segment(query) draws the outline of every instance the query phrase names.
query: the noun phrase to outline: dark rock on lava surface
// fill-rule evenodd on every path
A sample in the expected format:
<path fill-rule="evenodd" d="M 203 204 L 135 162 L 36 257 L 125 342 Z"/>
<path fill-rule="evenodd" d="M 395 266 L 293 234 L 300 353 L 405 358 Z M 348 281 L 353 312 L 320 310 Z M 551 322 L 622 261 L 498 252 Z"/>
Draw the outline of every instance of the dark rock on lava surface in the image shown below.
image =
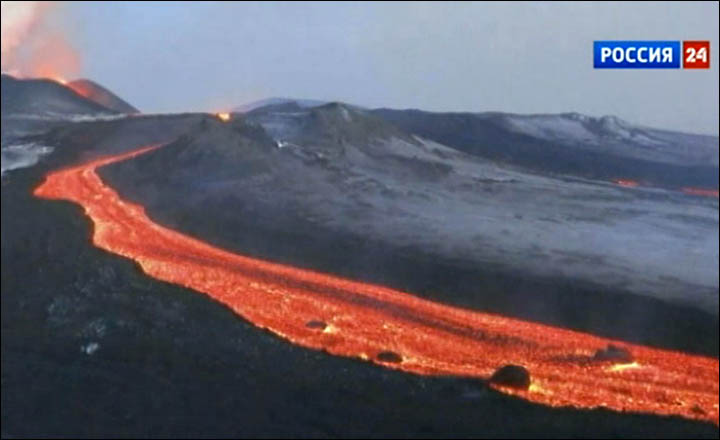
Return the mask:
<path fill-rule="evenodd" d="M 506 365 L 496 370 L 490 378 L 490 382 L 498 385 L 522 389 L 527 389 L 530 385 L 531 381 L 529 372 L 524 366 L 512 365 Z"/>
<path fill-rule="evenodd" d="M 593 357 L 595 360 L 602 361 L 609 360 L 619 362 L 633 362 L 633 357 L 630 351 L 623 347 L 617 345 L 609 344 L 606 348 L 602 349 L 598 349 L 595 353 Z"/>
<path fill-rule="evenodd" d="M 382 362 L 395 363 L 399 363 L 403 361 L 402 356 L 392 351 L 383 351 L 377 354 L 376 359 Z"/>
<path fill-rule="evenodd" d="M 319 320 L 311 320 L 306 323 L 306 327 L 313 329 L 324 330 L 327 326 L 328 325 L 324 322 Z"/>

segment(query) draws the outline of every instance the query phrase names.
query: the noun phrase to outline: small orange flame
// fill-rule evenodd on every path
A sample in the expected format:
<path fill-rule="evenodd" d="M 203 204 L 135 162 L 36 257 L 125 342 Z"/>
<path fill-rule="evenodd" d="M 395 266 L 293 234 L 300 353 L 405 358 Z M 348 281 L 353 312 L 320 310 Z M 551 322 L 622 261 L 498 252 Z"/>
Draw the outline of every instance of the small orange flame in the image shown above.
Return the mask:
<path fill-rule="evenodd" d="M 228 112 L 218 112 L 220 113 L 216 113 L 217 118 L 224 122 L 228 122 L 231 118 L 231 114 Z"/>

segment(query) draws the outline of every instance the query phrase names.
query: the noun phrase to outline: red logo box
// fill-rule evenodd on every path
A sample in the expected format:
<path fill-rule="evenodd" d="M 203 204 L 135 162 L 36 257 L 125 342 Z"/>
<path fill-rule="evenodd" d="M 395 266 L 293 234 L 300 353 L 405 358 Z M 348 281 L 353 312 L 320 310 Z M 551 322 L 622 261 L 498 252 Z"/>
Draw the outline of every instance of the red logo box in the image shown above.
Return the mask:
<path fill-rule="evenodd" d="M 688 69 L 708 69 L 710 65 L 710 41 L 683 41 L 683 68 Z"/>

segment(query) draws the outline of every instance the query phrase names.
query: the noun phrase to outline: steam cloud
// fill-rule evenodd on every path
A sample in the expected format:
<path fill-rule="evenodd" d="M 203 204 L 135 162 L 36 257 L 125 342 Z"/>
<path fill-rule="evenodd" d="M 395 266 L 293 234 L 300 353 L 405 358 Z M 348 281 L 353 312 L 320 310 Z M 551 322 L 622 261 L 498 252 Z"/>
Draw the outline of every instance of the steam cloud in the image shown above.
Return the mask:
<path fill-rule="evenodd" d="M 64 33 L 50 19 L 54 11 L 58 10 L 58 4 L 46 1 L 1 1 L 2 25 L 1 45 L 2 49 L 1 65 L 2 71 L 21 77 L 43 77 L 59 79 L 78 75 L 81 65 L 80 58 L 68 41 Z"/>

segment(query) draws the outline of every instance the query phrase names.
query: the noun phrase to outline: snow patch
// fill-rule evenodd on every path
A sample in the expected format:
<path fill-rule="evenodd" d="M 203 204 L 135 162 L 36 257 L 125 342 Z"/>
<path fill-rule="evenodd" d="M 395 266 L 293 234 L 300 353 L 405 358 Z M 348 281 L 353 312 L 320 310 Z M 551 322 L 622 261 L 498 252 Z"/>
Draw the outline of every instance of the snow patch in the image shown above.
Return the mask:
<path fill-rule="evenodd" d="M 562 144 L 573 145 L 588 143 L 595 145 L 605 145 L 609 139 L 616 141 L 632 142 L 643 146 L 652 147 L 663 143 L 645 134 L 644 130 L 640 130 L 629 123 L 615 116 L 604 116 L 600 118 L 595 118 L 577 113 L 568 113 L 557 115 L 509 115 L 504 119 L 509 128 L 520 133 L 547 140 L 556 141 Z"/>
<path fill-rule="evenodd" d="M 15 169 L 29 167 L 37 164 L 41 156 L 51 153 L 55 148 L 35 143 L 24 143 L 8 146 L 1 149 L 1 174 L 4 175 L 7 171 Z"/>
<path fill-rule="evenodd" d="M 341 108 L 341 112 L 343 119 L 347 122 L 351 122 L 352 120 L 351 116 L 349 112 L 346 108 L 342 107 Z"/>
<path fill-rule="evenodd" d="M 575 140 L 581 140 L 586 141 L 595 138 L 594 134 L 585 128 L 583 119 L 578 117 L 564 117 L 557 115 L 550 115 L 546 116 L 512 116 L 507 118 L 507 122 L 513 130 L 538 138 L 552 140 L 558 139 Z"/>
<path fill-rule="evenodd" d="M 6 118 L 11 119 L 40 120 L 43 121 L 58 121 L 81 122 L 110 121 L 131 117 L 134 115 L 124 114 L 111 114 L 107 113 L 87 114 L 67 114 L 48 112 L 40 114 L 25 114 L 21 113 L 10 115 Z"/>
<path fill-rule="evenodd" d="M 81 352 L 82 352 L 89 356 L 94 354 L 100 347 L 100 344 L 96 342 L 88 342 L 90 343 L 81 346 Z"/>

